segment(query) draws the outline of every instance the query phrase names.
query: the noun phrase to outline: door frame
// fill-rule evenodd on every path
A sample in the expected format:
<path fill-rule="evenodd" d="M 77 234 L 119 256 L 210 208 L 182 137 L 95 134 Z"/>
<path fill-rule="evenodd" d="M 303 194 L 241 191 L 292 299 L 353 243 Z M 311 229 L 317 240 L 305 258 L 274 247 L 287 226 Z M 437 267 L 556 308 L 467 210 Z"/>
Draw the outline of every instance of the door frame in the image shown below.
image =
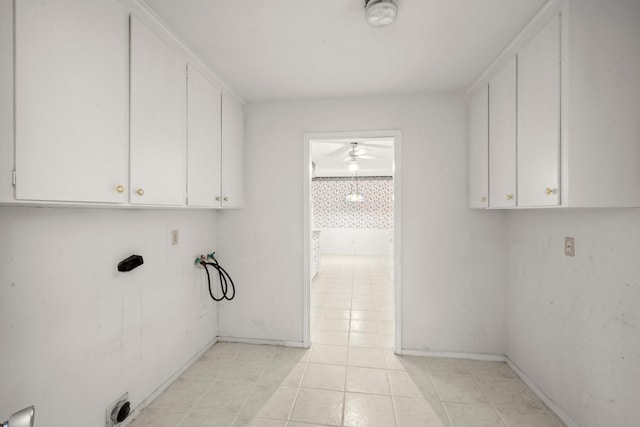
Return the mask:
<path fill-rule="evenodd" d="M 303 133 L 303 199 L 303 237 L 302 241 L 303 289 L 303 345 L 306 349 L 311 346 L 310 331 L 310 290 L 311 280 L 310 276 L 311 240 L 312 229 L 311 220 L 311 186 L 312 170 L 311 143 L 315 140 L 340 139 L 385 138 L 393 139 L 393 187 L 394 191 L 393 208 L 394 212 L 393 227 L 393 260 L 394 266 L 393 273 L 395 304 L 394 302 L 395 318 L 394 352 L 398 354 L 402 353 L 402 324 L 401 247 L 401 220 L 402 216 L 401 209 L 402 184 L 401 175 L 401 130 L 371 130 L 367 131 L 319 132 Z"/>

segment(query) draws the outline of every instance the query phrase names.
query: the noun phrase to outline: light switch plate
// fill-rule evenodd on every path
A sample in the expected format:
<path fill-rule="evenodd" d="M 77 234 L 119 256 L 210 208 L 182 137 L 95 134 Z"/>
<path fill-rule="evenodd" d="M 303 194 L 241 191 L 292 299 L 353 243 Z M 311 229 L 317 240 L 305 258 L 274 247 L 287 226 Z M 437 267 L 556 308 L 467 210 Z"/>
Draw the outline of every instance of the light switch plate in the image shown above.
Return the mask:
<path fill-rule="evenodd" d="M 574 237 L 565 236 L 565 246 L 564 244 L 565 249 L 565 256 L 575 257 L 575 241 Z"/>

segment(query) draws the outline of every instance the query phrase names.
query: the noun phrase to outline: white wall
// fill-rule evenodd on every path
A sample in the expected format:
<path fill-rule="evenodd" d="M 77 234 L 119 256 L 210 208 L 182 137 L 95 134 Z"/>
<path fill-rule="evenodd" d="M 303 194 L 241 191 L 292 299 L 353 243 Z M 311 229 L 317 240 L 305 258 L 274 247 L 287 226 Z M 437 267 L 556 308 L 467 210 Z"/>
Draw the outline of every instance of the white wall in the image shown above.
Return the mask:
<path fill-rule="evenodd" d="M 640 386 L 640 209 L 587 209 L 581 210 L 542 210 L 508 213 L 509 248 L 508 327 L 507 356 L 580 427 L 638 425 Z M 596 0 L 565 1 L 563 5 L 564 74 L 569 79 L 564 86 L 563 98 L 568 126 L 563 126 L 564 172 L 570 178 L 562 198 L 572 206 L 638 206 L 640 130 L 638 119 L 640 112 L 640 1 L 622 0 L 603 2 Z M 576 258 L 563 256 L 564 236 L 576 237 Z"/>
<path fill-rule="evenodd" d="M 390 239 L 393 231 L 389 229 L 369 229 L 347 228 L 321 228 L 320 247 L 320 254 L 327 254 L 364 255 L 377 255 L 390 256 L 392 243 Z"/>
<path fill-rule="evenodd" d="M 137 406 L 216 337 L 216 308 L 205 287 L 207 278 L 193 264 L 195 256 L 215 249 L 215 213 L 210 211 L 133 210 L 14 207 L 0 206 L 0 383 L 0 419 L 34 403 L 36 407 L 36 425 L 82 427 L 104 426 L 106 407 L 127 390 L 133 406 Z M 144 264 L 131 272 L 117 272 L 117 263 L 131 254 L 143 255 Z M 179 229 L 179 245 L 170 245 L 171 229 Z"/>
<path fill-rule="evenodd" d="M 504 354 L 505 276 L 499 268 L 505 257 L 505 235 L 501 223 L 504 212 L 473 212 L 467 208 L 466 133 L 465 99 L 461 96 L 409 96 L 306 101 L 253 103 L 248 106 L 245 128 L 246 209 L 238 212 L 220 212 L 218 218 L 221 259 L 237 283 L 238 293 L 236 300 L 219 306 L 219 328 L 221 336 L 301 342 L 303 337 L 302 290 L 305 283 L 302 272 L 303 258 L 302 218 L 303 134 L 309 132 L 397 129 L 402 130 L 402 287 L 403 345 L 404 349 Z"/>
<path fill-rule="evenodd" d="M 636 209 L 604 209 L 600 210 L 544 210 L 512 212 L 508 214 L 509 250 L 508 335 L 507 356 L 581 427 L 637 425 L 640 415 L 638 400 L 640 393 L 640 265 L 640 212 Z M 576 258 L 563 256 L 564 236 L 575 236 Z"/>

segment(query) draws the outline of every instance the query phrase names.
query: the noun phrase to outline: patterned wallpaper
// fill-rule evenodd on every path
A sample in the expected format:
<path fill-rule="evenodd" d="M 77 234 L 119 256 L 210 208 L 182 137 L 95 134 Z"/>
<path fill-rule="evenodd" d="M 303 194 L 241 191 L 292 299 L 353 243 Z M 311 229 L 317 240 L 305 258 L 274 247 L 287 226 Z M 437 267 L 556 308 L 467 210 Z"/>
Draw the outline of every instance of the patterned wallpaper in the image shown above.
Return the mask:
<path fill-rule="evenodd" d="M 318 177 L 312 179 L 312 200 L 314 219 L 314 228 L 348 228 L 371 229 L 393 229 L 393 177 L 358 177 L 358 192 L 364 196 L 364 202 L 346 202 L 345 198 L 355 187 L 352 177 Z"/>

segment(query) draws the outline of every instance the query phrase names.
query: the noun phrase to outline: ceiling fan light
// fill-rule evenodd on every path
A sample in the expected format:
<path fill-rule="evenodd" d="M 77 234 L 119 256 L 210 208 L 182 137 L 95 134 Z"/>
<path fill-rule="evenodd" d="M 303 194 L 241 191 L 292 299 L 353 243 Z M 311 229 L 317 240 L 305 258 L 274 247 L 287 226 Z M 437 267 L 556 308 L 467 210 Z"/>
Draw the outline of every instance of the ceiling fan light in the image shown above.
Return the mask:
<path fill-rule="evenodd" d="M 394 22 L 397 16 L 398 9 L 396 0 L 365 0 L 365 17 L 368 24 L 374 27 L 381 27 L 389 25 Z"/>
<path fill-rule="evenodd" d="M 352 161 L 349 165 L 349 170 L 352 172 L 354 172 L 358 170 L 358 166 L 356 162 L 354 161 Z"/>

